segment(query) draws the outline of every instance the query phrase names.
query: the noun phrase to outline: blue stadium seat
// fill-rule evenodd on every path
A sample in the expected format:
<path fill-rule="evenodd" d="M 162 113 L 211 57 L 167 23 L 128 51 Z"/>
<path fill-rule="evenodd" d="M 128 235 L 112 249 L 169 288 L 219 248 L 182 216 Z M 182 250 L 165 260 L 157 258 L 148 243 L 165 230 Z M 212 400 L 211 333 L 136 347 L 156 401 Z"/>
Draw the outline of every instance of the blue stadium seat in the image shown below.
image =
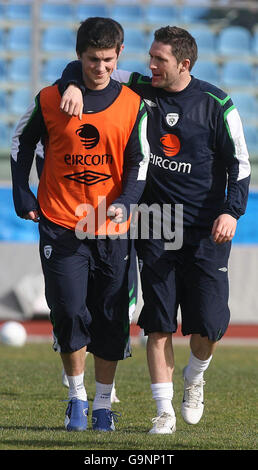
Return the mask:
<path fill-rule="evenodd" d="M 146 75 L 150 76 L 152 74 L 151 73 L 148 67 L 148 64 L 143 61 L 138 60 L 134 59 L 120 59 L 118 65 L 118 69 L 119 69 L 131 72 L 138 72 L 142 74 L 142 75 Z"/>
<path fill-rule="evenodd" d="M 4 114 L 5 115 L 7 111 L 8 100 L 7 96 L 8 96 L 6 91 L 0 89 L 0 114 Z"/>
<path fill-rule="evenodd" d="M 18 19 L 19 20 L 30 20 L 31 16 L 32 7 L 31 4 L 27 3 L 22 3 L 10 2 L 12 3 L 8 3 L 5 7 L 5 18 L 7 19 L 14 20 Z"/>
<path fill-rule="evenodd" d="M 190 33 L 195 39 L 197 43 L 199 56 L 200 55 L 215 55 L 217 51 L 216 50 L 216 36 L 212 29 L 208 27 L 204 27 L 200 26 L 202 27 L 190 27 L 188 30 Z"/>
<path fill-rule="evenodd" d="M 22 115 L 26 110 L 32 101 L 31 97 L 31 93 L 29 89 L 27 88 L 19 88 L 21 89 L 14 90 L 11 94 L 9 100 L 9 105 L 10 113 L 19 116 L 17 115 Z"/>
<path fill-rule="evenodd" d="M 57 27 L 49 27 L 43 31 L 41 39 L 41 46 L 42 50 L 47 52 L 54 51 L 71 51 L 75 52 L 76 38 L 76 34 L 72 29 Z"/>
<path fill-rule="evenodd" d="M 108 17 L 109 15 L 107 6 L 104 1 L 103 4 L 96 4 L 89 5 L 83 4 L 79 4 L 75 6 L 75 19 L 79 21 L 82 21 L 89 17 Z"/>
<path fill-rule="evenodd" d="M 181 15 L 181 22 L 188 25 L 188 29 L 189 28 L 194 24 L 207 24 L 207 19 L 209 12 L 209 8 L 204 6 L 185 6 L 182 8 Z"/>
<path fill-rule="evenodd" d="M 113 0 L 113 3 L 116 4 L 124 4 L 128 5 L 129 4 L 138 4 L 140 3 L 139 0 Z M 172 1 L 170 0 L 165 0 L 170 2 Z M 148 0 L 151 1 L 152 3 L 152 0 Z M 161 0 L 157 0 L 159 1 Z M 163 3 L 163 0 L 162 1 Z"/>
<path fill-rule="evenodd" d="M 19 57 L 13 58 L 10 62 L 8 66 L 8 80 L 16 82 L 22 82 L 22 81 L 26 82 L 30 81 L 31 73 L 31 58 L 29 57 L 23 57 Z"/>
<path fill-rule="evenodd" d="M 160 27 L 168 25 L 178 24 L 179 20 L 179 13 L 178 8 L 174 6 L 164 5 L 165 6 L 160 5 L 150 4 L 151 5 L 146 5 L 145 9 L 144 20 L 145 23 L 151 25 L 157 25 Z"/>
<path fill-rule="evenodd" d="M 254 81 L 254 71 L 252 65 L 248 62 L 243 62 L 227 60 L 229 61 L 225 62 L 221 69 L 221 81 L 223 85 L 230 88 L 233 87 L 253 87 L 255 82 Z"/>
<path fill-rule="evenodd" d="M 238 91 L 237 93 L 235 92 L 230 93 L 231 98 L 234 104 L 238 110 L 241 117 L 245 120 L 250 120 L 257 119 L 258 115 L 258 103 L 255 95 L 254 94 L 243 91 Z"/>
<path fill-rule="evenodd" d="M 125 48 L 123 54 L 134 52 L 133 53 L 147 54 L 147 43 L 145 34 L 142 30 L 129 27 L 125 29 L 125 37 L 124 42 Z"/>
<path fill-rule="evenodd" d="M 50 84 L 54 83 L 61 75 L 68 62 L 66 59 L 59 59 L 53 58 L 55 59 L 50 59 L 45 62 L 42 67 L 42 72 L 41 76 L 43 80 L 44 81 L 49 83 Z"/>
<path fill-rule="evenodd" d="M 257 29 L 254 33 L 252 40 L 252 52 L 253 54 L 258 56 L 258 31 Z"/>
<path fill-rule="evenodd" d="M 153 5 L 159 5 L 160 7 L 161 1 L 161 0 L 147 0 L 146 4 L 147 3 Z M 171 6 L 172 1 L 170 0 L 162 0 L 162 4 L 162 5 L 166 5 L 166 4 Z M 120 0 L 116 0 L 114 1 L 118 1 Z M 123 0 L 121 1 L 125 1 L 127 0 Z M 127 1 L 128 3 L 128 0 Z"/>
<path fill-rule="evenodd" d="M 110 8 L 109 13 L 111 18 L 113 18 L 124 26 L 124 25 L 129 24 L 137 24 L 141 23 L 143 26 L 144 24 L 143 10 L 140 5 L 131 5 L 128 1 L 128 5 L 114 5 L 110 6 Z"/>
<path fill-rule="evenodd" d="M 71 5 L 66 3 L 60 4 L 46 3 L 46 2 L 41 5 L 40 10 L 40 19 L 44 21 L 51 21 L 58 22 L 69 21 L 73 21 L 74 17 L 74 9 Z"/>
<path fill-rule="evenodd" d="M 245 127 L 244 125 L 244 130 L 245 138 L 250 158 L 255 157 L 253 156 L 258 157 L 258 127 L 253 125 L 246 125 Z"/>
<path fill-rule="evenodd" d="M 7 49 L 17 51 L 29 51 L 31 46 L 31 28 L 28 26 L 12 26 L 6 34 L 6 45 Z"/>
<path fill-rule="evenodd" d="M 5 48 L 5 31 L 2 29 L 0 29 L 0 50 L 6 49 Z"/>
<path fill-rule="evenodd" d="M 0 82 L 6 81 L 7 79 L 7 64 L 5 60 L 5 59 L 0 58 Z"/>
<path fill-rule="evenodd" d="M 218 65 L 216 62 L 208 61 L 207 60 L 203 61 L 199 60 L 200 61 L 197 61 L 192 70 L 191 73 L 193 76 L 201 80 L 206 81 L 213 84 L 213 85 L 218 86 L 220 82 L 220 70 Z"/>
<path fill-rule="evenodd" d="M 249 56 L 251 53 L 251 34 L 246 28 L 239 26 L 228 27 L 223 29 L 220 33 L 218 37 L 218 41 L 217 48 L 219 54 L 231 57 L 233 55 L 238 57 L 241 56 Z"/>
<path fill-rule="evenodd" d="M 10 145 L 9 134 L 9 130 L 8 125 L 4 122 L 0 122 L 0 148 L 6 148 Z"/>

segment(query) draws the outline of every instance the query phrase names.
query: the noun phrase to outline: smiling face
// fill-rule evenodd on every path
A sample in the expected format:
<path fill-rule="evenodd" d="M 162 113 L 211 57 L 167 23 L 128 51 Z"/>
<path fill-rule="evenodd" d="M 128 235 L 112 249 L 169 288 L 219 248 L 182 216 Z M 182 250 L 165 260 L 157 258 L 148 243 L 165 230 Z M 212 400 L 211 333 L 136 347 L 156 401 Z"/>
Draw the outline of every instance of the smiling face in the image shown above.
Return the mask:
<path fill-rule="evenodd" d="M 106 87 L 110 81 L 110 77 L 113 71 L 117 65 L 117 61 L 118 57 L 116 48 L 108 49 L 99 49 L 91 47 L 88 47 L 86 51 L 82 53 L 79 57 L 81 61 L 82 65 L 83 77 L 86 87 L 95 90 L 100 90 Z"/>
<path fill-rule="evenodd" d="M 190 63 L 189 59 L 185 59 L 181 62 L 178 63 L 172 52 L 172 48 L 170 44 L 165 44 L 154 40 L 149 52 L 150 58 L 150 63 L 149 67 L 152 73 L 152 87 L 163 88 L 163 89 L 170 92 L 181 91 L 187 86 L 191 79 L 189 71 L 189 67 Z"/>

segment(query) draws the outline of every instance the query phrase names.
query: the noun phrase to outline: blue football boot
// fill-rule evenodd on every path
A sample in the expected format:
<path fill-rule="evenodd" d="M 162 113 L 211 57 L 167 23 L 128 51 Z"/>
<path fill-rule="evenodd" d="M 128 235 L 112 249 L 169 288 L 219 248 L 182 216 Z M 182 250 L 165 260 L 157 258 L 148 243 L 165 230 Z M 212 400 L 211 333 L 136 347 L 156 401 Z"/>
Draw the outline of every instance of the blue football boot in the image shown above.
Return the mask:
<path fill-rule="evenodd" d="M 114 431 L 115 427 L 114 422 L 118 422 L 118 416 L 121 416 L 121 414 L 112 412 L 112 410 L 108 409 L 96 409 L 98 410 L 93 410 L 92 415 L 92 429 L 96 431 Z"/>
<path fill-rule="evenodd" d="M 88 405 L 88 401 L 84 401 L 76 398 L 72 398 L 69 402 L 66 410 L 65 421 L 65 427 L 67 431 L 83 431 L 87 429 L 87 418 L 89 406 Z"/>

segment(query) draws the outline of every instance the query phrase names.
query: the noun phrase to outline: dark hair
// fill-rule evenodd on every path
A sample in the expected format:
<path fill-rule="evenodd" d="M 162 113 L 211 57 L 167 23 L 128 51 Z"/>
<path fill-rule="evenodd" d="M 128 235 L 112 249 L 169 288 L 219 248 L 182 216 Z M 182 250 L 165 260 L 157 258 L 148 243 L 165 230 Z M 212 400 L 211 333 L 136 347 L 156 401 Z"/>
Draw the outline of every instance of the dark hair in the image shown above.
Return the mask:
<path fill-rule="evenodd" d="M 116 48 L 117 54 L 118 54 L 122 45 L 124 41 L 124 31 L 122 27 L 119 23 L 114 20 L 110 18 L 95 17 L 91 17 L 83 21 L 80 26 L 77 33 L 76 48 L 76 52 L 80 55 L 87 50 L 88 47 L 91 47 L 101 49 L 107 49 Z"/>
<path fill-rule="evenodd" d="M 154 35 L 155 41 L 161 42 L 165 44 L 170 44 L 172 49 L 172 53 L 175 57 L 178 63 L 182 62 L 185 58 L 190 60 L 190 65 L 189 70 L 191 70 L 195 63 L 197 59 L 198 53 L 197 45 L 195 40 L 187 30 L 174 26 L 167 26 L 159 29 L 155 31 Z"/>

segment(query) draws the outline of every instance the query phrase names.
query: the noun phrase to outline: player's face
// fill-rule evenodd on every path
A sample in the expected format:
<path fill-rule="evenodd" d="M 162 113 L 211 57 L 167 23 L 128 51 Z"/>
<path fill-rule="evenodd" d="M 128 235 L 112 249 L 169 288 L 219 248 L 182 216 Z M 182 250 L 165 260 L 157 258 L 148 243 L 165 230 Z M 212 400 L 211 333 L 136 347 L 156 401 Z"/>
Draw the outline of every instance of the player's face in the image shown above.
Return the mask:
<path fill-rule="evenodd" d="M 181 73 L 183 65 L 182 62 L 178 64 L 176 59 L 172 52 L 172 47 L 168 44 L 164 44 L 161 42 L 154 41 L 151 47 L 149 52 L 150 58 L 150 63 L 149 67 L 152 73 L 152 87 L 162 88 L 168 91 L 177 91 L 181 88 L 181 84 L 182 78 Z"/>
<path fill-rule="evenodd" d="M 115 48 L 109 49 L 97 49 L 90 47 L 84 52 L 83 52 L 79 58 L 82 63 L 83 78 L 86 86 L 91 89 L 100 90 L 106 87 L 110 81 L 110 77 L 114 69 L 116 68 L 118 56 Z"/>

